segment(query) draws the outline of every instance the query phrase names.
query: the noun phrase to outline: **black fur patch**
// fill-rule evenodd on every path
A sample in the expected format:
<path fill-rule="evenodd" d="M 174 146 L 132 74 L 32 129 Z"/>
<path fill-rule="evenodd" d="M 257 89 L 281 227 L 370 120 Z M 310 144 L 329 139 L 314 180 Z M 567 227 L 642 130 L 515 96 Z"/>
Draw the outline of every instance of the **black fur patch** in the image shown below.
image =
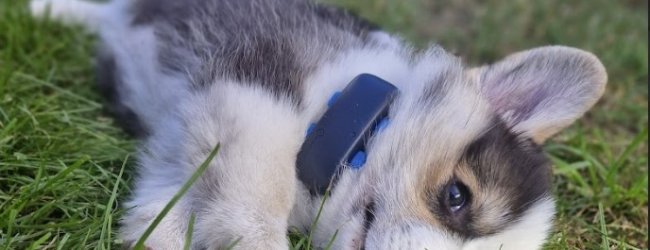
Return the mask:
<path fill-rule="evenodd" d="M 551 178 L 550 163 L 544 154 L 541 147 L 528 138 L 524 138 L 514 133 L 500 120 L 496 120 L 491 128 L 468 146 L 461 161 L 469 166 L 479 182 L 479 188 L 491 190 L 496 187 L 501 191 L 499 195 L 505 198 L 508 204 L 497 204 L 510 209 L 502 222 L 498 224 L 480 225 L 480 206 L 474 210 L 471 197 L 482 190 L 469 190 L 469 204 L 455 213 L 450 212 L 446 207 L 442 207 L 440 202 L 436 202 L 433 209 L 443 223 L 464 238 L 473 238 L 494 233 L 520 218 L 525 211 L 542 198 L 546 197 L 550 191 Z"/>
<path fill-rule="evenodd" d="M 468 148 L 465 154 L 465 160 L 467 161 L 483 187 L 493 185 L 506 189 L 512 214 L 514 220 L 524 212 L 536 201 L 549 193 L 552 177 L 550 162 L 543 152 L 542 147 L 536 144 L 529 138 L 524 138 L 510 131 L 505 123 L 498 120 L 492 128 L 479 139 L 472 143 Z"/>
<path fill-rule="evenodd" d="M 108 51 L 102 50 L 98 50 L 96 59 L 97 63 L 96 68 L 96 78 L 97 87 L 107 102 L 106 106 L 108 110 L 115 118 L 115 120 L 119 126 L 123 128 L 129 135 L 140 138 L 145 137 L 148 133 L 144 125 L 133 111 L 123 103 L 120 97 L 119 89 L 123 84 L 121 81 L 115 59 Z"/>

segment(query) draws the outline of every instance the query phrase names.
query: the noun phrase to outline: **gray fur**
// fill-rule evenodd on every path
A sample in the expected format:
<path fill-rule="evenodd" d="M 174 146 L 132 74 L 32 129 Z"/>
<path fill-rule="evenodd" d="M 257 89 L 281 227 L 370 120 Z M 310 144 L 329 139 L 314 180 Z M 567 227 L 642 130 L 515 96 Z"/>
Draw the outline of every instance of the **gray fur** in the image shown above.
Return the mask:
<path fill-rule="evenodd" d="M 233 1 L 223 0 L 207 1 L 193 0 L 180 2 L 170 1 L 144 0 L 136 4 L 134 25 L 153 24 L 160 42 L 160 61 L 169 71 L 188 72 L 197 88 L 213 83 L 215 79 L 232 79 L 247 84 L 260 85 L 279 96 L 288 96 L 298 103 L 302 100 L 301 85 L 305 77 L 324 61 L 343 51 L 368 45 L 365 37 L 374 27 L 344 11 L 300 0 L 267 0 Z"/>

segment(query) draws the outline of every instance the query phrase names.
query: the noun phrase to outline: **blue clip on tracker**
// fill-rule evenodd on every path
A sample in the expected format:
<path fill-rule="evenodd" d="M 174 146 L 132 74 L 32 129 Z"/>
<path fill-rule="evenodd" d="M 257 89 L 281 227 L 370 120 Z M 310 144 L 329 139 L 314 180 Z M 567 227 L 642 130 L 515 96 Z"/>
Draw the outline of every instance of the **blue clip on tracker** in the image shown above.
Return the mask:
<path fill-rule="evenodd" d="M 352 80 L 345 89 L 334 94 L 328 103 L 329 108 L 317 123 L 310 126 L 307 136 L 297 156 L 297 169 L 299 178 L 312 194 L 324 194 L 331 182 L 334 184 L 343 165 L 355 168 L 360 168 L 365 162 L 366 153 L 365 148 L 367 141 L 373 134 L 387 125 L 388 121 L 387 116 L 389 107 L 398 92 L 397 88 L 391 84 L 373 75 L 367 74 L 361 74 Z"/>

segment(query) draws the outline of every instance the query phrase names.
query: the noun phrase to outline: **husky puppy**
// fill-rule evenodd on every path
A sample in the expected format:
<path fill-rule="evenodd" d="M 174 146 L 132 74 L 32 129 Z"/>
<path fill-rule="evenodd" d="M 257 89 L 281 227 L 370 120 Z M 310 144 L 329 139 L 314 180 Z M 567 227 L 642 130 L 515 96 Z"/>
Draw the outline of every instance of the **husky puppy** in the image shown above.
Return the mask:
<path fill-rule="evenodd" d="M 435 44 L 421 51 L 345 11 L 303 0 L 115 0 L 105 3 L 76 0 L 33 0 L 30 7 L 35 16 L 48 16 L 72 24 L 81 24 L 98 34 L 101 42 L 98 52 L 98 80 L 117 119 L 128 131 L 141 139 L 137 177 L 121 228 L 121 237 L 128 245 L 136 242 L 155 217 L 219 142 L 223 147 L 202 176 L 145 241 L 149 249 L 182 249 L 190 215 L 196 216 L 191 247 L 198 249 L 220 249 L 238 240 L 235 249 L 288 249 L 287 231 L 294 229 L 312 235 L 313 244 L 322 249 L 331 242 L 333 249 L 539 249 L 553 226 L 554 206 L 551 189 L 551 166 L 539 145 L 583 115 L 603 94 L 607 79 L 605 68 L 594 55 L 578 49 L 560 46 L 541 47 L 512 54 L 493 64 L 471 68 Z M 367 141 L 367 161 L 361 169 L 342 167 L 336 185 L 332 186 L 313 231 L 311 225 L 315 220 L 324 197 L 313 193 L 297 178 L 296 159 L 309 124 L 319 120 L 327 108 L 327 100 L 362 72 L 379 76 L 400 90 L 389 110 L 390 125 Z"/>

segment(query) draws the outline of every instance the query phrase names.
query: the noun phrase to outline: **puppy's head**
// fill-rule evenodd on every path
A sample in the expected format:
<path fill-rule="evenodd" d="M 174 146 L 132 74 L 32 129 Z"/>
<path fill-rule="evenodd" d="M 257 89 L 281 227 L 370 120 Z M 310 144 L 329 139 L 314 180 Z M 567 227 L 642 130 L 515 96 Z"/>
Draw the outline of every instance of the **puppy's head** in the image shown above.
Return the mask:
<path fill-rule="evenodd" d="M 582 116 L 602 95 L 607 78 L 605 69 L 596 57 L 581 50 L 555 46 L 534 49 L 514 54 L 494 64 L 477 68 L 464 68 L 458 59 L 437 48 L 432 49 L 415 59 L 412 81 L 399 86 L 401 93 L 390 110 L 391 125 L 372 138 L 368 146 L 368 161 L 362 170 L 344 170 L 327 201 L 314 234 L 317 241 L 328 243 L 335 233 L 334 249 L 356 249 L 364 246 L 368 249 L 525 249 L 540 247 L 551 228 L 554 206 L 550 192 L 551 182 L 551 167 L 540 146 L 544 141 Z"/>

